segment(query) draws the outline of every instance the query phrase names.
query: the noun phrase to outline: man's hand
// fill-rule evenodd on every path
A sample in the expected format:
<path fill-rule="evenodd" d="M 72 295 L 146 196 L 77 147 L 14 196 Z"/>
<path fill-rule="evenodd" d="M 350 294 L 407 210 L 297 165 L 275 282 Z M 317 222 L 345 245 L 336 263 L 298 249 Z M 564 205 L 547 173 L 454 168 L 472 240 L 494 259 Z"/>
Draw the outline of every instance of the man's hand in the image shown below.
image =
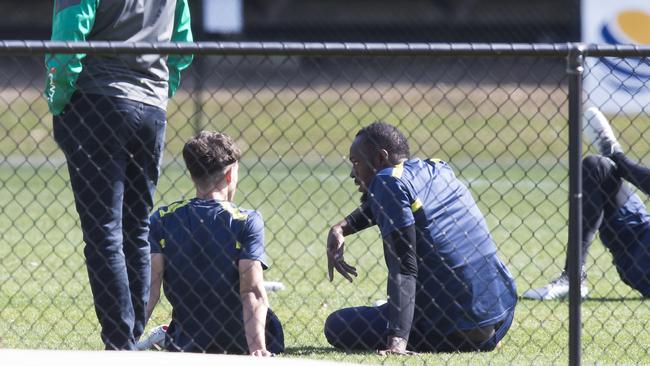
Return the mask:
<path fill-rule="evenodd" d="M 334 225 L 330 230 L 328 235 L 327 242 L 328 273 L 330 282 L 333 281 L 333 270 L 335 269 L 350 282 L 353 282 L 351 275 L 357 276 L 356 268 L 346 263 L 343 256 L 344 250 L 344 237 L 342 229 L 339 225 Z"/>
<path fill-rule="evenodd" d="M 377 354 L 382 356 L 393 355 L 417 355 L 417 353 L 410 351 L 406 350 L 407 340 L 400 337 L 389 337 L 388 342 L 388 349 L 382 350 L 377 350 Z"/>
<path fill-rule="evenodd" d="M 269 351 L 265 349 L 259 349 L 251 352 L 251 356 L 258 357 L 274 357 L 275 355 Z"/>

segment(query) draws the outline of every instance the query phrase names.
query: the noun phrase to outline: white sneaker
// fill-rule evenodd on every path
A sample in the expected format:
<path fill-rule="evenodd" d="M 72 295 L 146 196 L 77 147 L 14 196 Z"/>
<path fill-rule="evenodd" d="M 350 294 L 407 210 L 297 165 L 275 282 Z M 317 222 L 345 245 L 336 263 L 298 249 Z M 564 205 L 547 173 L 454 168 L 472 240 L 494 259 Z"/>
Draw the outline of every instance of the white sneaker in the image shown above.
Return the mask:
<path fill-rule="evenodd" d="M 546 286 L 539 288 L 527 290 L 522 294 L 522 298 L 538 300 L 549 300 L 562 299 L 567 297 L 569 293 L 569 279 L 565 271 L 560 276 L 552 281 Z M 586 276 L 584 273 L 582 276 L 580 289 L 582 298 L 586 298 L 588 291 L 586 284 Z"/>
<path fill-rule="evenodd" d="M 375 307 L 379 307 L 387 303 L 388 301 L 385 299 L 380 299 L 373 302 L 372 306 Z"/>
<path fill-rule="evenodd" d="M 264 281 L 263 284 L 264 287 L 267 292 L 276 292 L 282 290 L 286 289 L 285 288 L 284 284 L 282 282 L 272 281 Z"/>
<path fill-rule="evenodd" d="M 154 348 L 159 349 L 164 349 L 166 346 L 166 334 L 168 327 L 167 325 L 159 325 L 151 330 L 149 334 L 146 338 L 142 339 L 136 343 L 136 350 L 146 350 Z"/>
<path fill-rule="evenodd" d="M 585 122 L 584 129 L 585 137 L 587 138 L 588 142 L 595 146 L 599 151 L 601 155 L 609 157 L 610 156 L 617 152 L 622 152 L 621 146 L 616 138 L 609 122 L 599 109 L 595 107 L 590 107 L 584 113 Z"/>

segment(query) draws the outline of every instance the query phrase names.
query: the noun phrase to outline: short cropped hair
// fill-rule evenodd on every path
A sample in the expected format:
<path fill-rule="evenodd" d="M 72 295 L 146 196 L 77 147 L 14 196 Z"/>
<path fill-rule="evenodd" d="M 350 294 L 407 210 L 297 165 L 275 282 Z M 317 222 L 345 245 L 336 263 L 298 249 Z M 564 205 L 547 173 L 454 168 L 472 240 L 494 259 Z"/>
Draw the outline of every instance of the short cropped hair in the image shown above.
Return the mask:
<path fill-rule="evenodd" d="M 356 137 L 362 137 L 365 145 L 369 148 L 376 150 L 385 149 L 392 159 L 406 159 L 410 157 L 410 152 L 407 140 L 403 133 L 396 127 L 387 123 L 379 121 L 377 121 L 363 128 L 357 133 Z"/>
<path fill-rule="evenodd" d="M 188 170 L 194 179 L 200 180 L 223 173 L 224 169 L 228 166 L 238 161 L 241 155 L 241 151 L 231 137 L 224 133 L 208 131 L 202 131 L 187 142 L 183 149 L 183 157 Z"/>

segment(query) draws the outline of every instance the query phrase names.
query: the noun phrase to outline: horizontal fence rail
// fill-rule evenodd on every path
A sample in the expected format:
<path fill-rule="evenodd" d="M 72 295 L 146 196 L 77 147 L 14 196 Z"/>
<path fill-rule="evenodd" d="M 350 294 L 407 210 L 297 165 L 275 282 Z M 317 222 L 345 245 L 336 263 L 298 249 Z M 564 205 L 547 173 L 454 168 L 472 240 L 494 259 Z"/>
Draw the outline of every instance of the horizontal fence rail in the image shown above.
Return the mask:
<path fill-rule="evenodd" d="M 557 57 L 567 56 L 571 48 L 579 48 L 585 56 L 604 57 L 650 57 L 650 46 L 628 45 L 601 45 L 578 43 L 552 44 L 489 44 L 455 43 L 451 44 L 437 43 L 313 43 L 291 42 L 218 42 L 182 43 L 132 43 L 101 41 L 79 42 L 43 41 L 0 41 L 0 52 L 8 54 L 59 53 L 63 54 L 74 53 L 91 53 L 100 54 L 104 53 L 139 54 L 149 51 L 162 54 L 236 55 L 297 55 L 314 56 L 323 55 L 334 56 L 338 55 L 353 56 L 365 55 L 370 56 L 524 56 Z"/>

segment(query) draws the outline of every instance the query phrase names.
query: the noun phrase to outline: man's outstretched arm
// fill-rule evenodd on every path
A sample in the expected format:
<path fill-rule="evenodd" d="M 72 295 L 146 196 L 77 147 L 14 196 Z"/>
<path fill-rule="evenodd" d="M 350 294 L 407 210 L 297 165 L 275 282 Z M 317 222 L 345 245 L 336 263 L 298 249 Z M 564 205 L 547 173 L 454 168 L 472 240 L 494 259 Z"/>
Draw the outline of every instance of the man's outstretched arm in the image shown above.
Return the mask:
<path fill-rule="evenodd" d="M 344 237 L 363 230 L 374 225 L 375 225 L 370 208 L 369 203 L 364 203 L 362 206 L 356 209 L 344 219 L 331 227 L 328 234 L 327 245 L 328 270 L 329 280 L 333 281 L 333 274 L 334 268 L 349 281 L 352 282 L 352 275 L 357 276 L 356 268 L 346 263 L 343 257 L 344 251 Z"/>
<path fill-rule="evenodd" d="M 246 338 L 250 354 L 254 356 L 271 356 L 272 354 L 266 349 L 265 336 L 266 317 L 268 309 L 268 301 L 266 292 L 263 285 L 263 272 L 261 263 L 259 261 L 246 259 L 239 259 L 240 288 L 240 293 L 243 309 L 243 318 Z"/>

